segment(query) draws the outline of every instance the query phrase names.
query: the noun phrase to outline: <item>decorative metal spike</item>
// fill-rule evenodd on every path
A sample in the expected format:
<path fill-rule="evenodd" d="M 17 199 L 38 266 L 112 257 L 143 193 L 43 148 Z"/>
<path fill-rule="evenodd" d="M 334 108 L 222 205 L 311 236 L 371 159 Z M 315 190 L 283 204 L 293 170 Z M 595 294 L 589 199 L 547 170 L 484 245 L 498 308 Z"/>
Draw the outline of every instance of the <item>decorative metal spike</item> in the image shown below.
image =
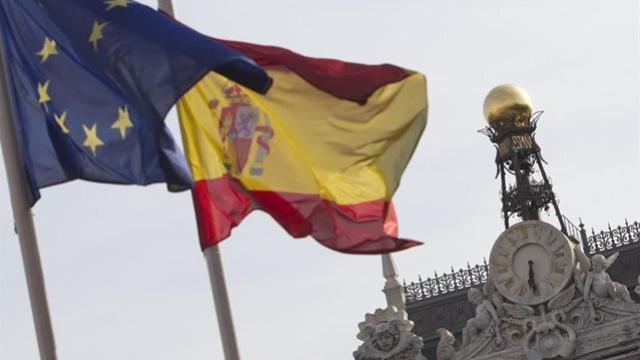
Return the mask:
<path fill-rule="evenodd" d="M 421 297 L 426 297 L 426 293 L 423 280 L 422 279 L 420 275 L 419 276 L 419 285 Z"/>

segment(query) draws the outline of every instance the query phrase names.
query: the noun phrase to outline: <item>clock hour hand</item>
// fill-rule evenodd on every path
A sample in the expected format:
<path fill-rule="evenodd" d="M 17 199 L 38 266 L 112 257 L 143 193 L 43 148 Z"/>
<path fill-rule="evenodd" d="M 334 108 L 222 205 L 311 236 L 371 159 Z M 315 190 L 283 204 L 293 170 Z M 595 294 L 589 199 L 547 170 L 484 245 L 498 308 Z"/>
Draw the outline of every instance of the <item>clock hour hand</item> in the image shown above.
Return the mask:
<path fill-rule="evenodd" d="M 534 271 L 533 267 L 534 263 L 533 260 L 529 260 L 528 262 L 529 268 L 529 276 L 528 283 L 530 288 L 534 295 L 538 294 L 537 293 L 537 287 L 535 283 L 534 275 Z"/>

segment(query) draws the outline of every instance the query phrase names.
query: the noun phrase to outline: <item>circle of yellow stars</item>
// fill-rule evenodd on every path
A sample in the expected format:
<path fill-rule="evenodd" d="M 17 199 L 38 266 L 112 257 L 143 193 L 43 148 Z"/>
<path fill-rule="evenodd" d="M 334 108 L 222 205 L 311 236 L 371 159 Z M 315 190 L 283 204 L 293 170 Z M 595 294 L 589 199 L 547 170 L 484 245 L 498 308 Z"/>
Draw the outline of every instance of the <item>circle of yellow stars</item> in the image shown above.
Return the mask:
<path fill-rule="evenodd" d="M 94 157 L 97 157 L 97 150 L 99 146 L 103 146 L 104 142 L 99 138 L 97 123 L 94 123 L 90 128 L 85 124 L 81 124 L 85 135 L 85 139 L 82 145 L 90 150 Z M 119 131 L 122 139 L 126 139 L 127 129 L 134 127 L 133 126 L 127 106 L 122 107 L 118 107 L 118 116 L 114 123 L 111 125 L 111 129 Z M 59 55 L 57 47 L 56 41 L 45 36 L 41 50 L 35 54 L 40 58 L 40 63 L 44 64 L 54 56 Z M 88 42 L 93 46 L 93 50 L 97 52 L 99 43 L 104 37 L 104 28 L 110 23 L 97 21 L 93 23 Z M 43 82 L 38 82 L 37 87 L 38 103 L 42 105 L 46 113 L 49 114 L 49 104 L 52 100 L 49 94 L 50 80 Z M 54 120 L 64 134 L 69 134 L 70 130 L 67 126 L 67 113 L 66 111 L 61 114 L 53 113 Z M 105 12 L 120 7 L 125 8 L 132 2 L 129 0 L 105 0 L 104 3 L 106 7 Z"/>

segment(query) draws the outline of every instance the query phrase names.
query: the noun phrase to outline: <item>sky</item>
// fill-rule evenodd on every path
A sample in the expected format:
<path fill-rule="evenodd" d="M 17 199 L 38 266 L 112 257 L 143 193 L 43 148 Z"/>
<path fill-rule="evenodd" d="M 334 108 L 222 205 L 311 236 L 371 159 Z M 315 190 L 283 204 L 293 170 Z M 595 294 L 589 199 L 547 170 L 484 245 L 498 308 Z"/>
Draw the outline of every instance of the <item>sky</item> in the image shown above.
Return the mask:
<path fill-rule="evenodd" d="M 484 126 L 482 103 L 490 88 L 503 83 L 518 84 L 530 93 L 536 110 L 545 110 L 536 135 L 563 214 L 576 223 L 580 217 L 588 228 L 598 229 L 640 219 L 640 8 L 638 1 L 549 0 L 527 1 L 328 0 L 321 2 L 282 0 L 209 1 L 175 0 L 176 16 L 184 23 L 211 36 L 286 47 L 306 55 L 374 64 L 387 62 L 424 73 L 428 79 L 429 123 L 394 198 L 402 237 L 420 240 L 425 244 L 393 255 L 402 280 L 415 281 L 419 274 L 425 277 L 482 261 L 503 229 L 492 143 L 476 131 Z M 33 210 L 59 358 L 67 360 L 138 359 L 223 359 L 205 261 L 198 245 L 193 209 L 189 193 L 167 193 L 163 184 L 144 187 L 103 185 L 78 181 L 45 189 Z M 347 255 L 331 251 L 310 239 L 292 239 L 264 213 L 254 212 L 221 246 L 232 310 L 242 359 L 255 360 L 348 360 L 359 344 L 357 324 L 377 308 L 385 307 L 380 257 Z M 0 172 L 0 359 L 37 359 L 38 353 L 19 247 L 13 226 L 4 166 Z M 166 120 L 179 138 L 175 111 Z"/>

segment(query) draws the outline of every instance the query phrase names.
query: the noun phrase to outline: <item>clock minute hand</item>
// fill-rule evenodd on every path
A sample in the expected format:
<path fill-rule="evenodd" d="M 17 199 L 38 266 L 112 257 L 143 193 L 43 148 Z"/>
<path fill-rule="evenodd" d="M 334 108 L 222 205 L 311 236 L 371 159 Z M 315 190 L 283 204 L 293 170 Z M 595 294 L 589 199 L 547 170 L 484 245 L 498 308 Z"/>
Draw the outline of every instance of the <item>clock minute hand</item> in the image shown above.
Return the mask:
<path fill-rule="evenodd" d="M 534 265 L 533 259 L 528 261 L 529 269 L 529 276 L 528 283 L 530 288 L 534 294 L 534 295 L 537 294 L 537 287 L 535 283 L 533 264 Z"/>

